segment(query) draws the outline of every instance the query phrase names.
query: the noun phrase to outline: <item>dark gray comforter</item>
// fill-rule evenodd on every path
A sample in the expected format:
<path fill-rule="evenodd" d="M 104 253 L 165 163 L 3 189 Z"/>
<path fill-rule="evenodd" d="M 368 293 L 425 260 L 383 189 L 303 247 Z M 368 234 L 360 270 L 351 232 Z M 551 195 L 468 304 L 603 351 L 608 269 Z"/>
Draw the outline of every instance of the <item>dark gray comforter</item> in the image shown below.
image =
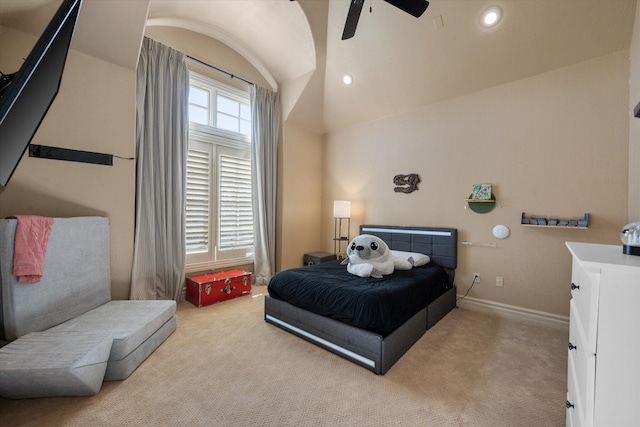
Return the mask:
<path fill-rule="evenodd" d="M 340 265 L 339 261 L 325 263 L 286 270 L 274 275 L 268 286 L 269 295 L 273 298 L 283 300 L 302 309 L 337 320 L 349 325 L 375 332 L 384 336 L 390 333 L 445 292 L 449 288 L 447 272 L 436 264 L 429 264 L 406 271 L 397 270 L 393 273 L 380 279 L 358 277 L 347 272 L 345 265 Z"/>

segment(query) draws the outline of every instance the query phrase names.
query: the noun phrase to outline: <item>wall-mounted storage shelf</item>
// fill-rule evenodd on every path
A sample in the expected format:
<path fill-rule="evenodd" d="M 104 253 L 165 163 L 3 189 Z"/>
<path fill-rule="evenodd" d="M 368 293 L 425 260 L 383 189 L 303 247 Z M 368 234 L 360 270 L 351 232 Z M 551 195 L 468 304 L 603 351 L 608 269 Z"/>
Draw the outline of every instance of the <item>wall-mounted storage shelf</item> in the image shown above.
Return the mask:
<path fill-rule="evenodd" d="M 581 219 L 560 219 L 551 217 L 549 218 L 534 216 L 527 218 L 525 213 L 522 211 L 521 220 L 521 225 L 527 227 L 536 227 L 570 229 L 588 229 L 589 223 L 589 214 L 585 212 Z"/>
<path fill-rule="evenodd" d="M 486 213 L 490 211 L 495 207 L 496 201 L 495 196 L 491 193 L 491 199 L 483 200 L 485 199 L 473 199 L 469 198 L 465 200 L 471 210 L 477 213 Z"/>

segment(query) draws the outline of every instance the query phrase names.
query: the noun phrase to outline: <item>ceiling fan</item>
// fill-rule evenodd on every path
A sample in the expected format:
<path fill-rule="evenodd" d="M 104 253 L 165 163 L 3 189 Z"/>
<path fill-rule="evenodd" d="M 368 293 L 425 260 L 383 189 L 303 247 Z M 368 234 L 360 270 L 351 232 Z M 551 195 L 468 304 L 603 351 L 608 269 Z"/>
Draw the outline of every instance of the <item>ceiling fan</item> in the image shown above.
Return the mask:
<path fill-rule="evenodd" d="M 353 37 L 355 33 L 358 22 L 365 0 L 351 0 L 351 1 L 342 37 L 342 41 Z M 429 1 L 423 0 L 383 0 L 386 2 L 417 18 L 422 15 L 429 5 Z"/>

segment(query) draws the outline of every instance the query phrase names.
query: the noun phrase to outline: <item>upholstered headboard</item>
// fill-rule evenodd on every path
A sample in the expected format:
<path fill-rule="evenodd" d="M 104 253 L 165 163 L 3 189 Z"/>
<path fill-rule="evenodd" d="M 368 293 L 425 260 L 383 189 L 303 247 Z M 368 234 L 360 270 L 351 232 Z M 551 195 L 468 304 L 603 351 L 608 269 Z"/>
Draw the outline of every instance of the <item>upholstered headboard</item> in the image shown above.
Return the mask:
<path fill-rule="evenodd" d="M 109 222 L 107 218 L 97 217 L 81 217 L 77 218 L 55 218 L 46 248 L 43 276 L 38 283 L 19 283 L 12 272 L 15 235 L 17 223 L 15 219 L 0 219 L 0 335 L 11 341 L 30 332 L 45 330 L 84 313 L 109 301 L 111 297 L 109 243 Z"/>
<path fill-rule="evenodd" d="M 394 226 L 380 225 L 360 225 L 360 234 L 369 234 L 374 235 L 384 240 L 391 249 L 405 251 L 422 253 L 430 256 L 432 262 L 437 264 L 446 269 L 449 274 L 450 284 L 454 285 L 455 271 L 457 267 L 457 229 L 451 228 L 417 227 Z"/>

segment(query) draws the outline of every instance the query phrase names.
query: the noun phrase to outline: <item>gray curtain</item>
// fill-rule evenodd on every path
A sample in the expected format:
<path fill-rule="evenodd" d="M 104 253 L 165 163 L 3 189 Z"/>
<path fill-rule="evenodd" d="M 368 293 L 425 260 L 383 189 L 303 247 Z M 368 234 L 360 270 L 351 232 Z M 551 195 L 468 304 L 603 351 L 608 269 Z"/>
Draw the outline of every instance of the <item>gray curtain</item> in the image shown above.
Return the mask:
<path fill-rule="evenodd" d="M 252 170 L 254 213 L 254 232 L 255 248 L 254 283 L 260 285 L 266 285 L 275 271 L 275 242 L 277 166 L 277 151 L 280 121 L 280 111 L 279 94 L 253 84 L 250 89 L 252 120 Z"/>
<path fill-rule="evenodd" d="M 185 207 L 186 161 L 188 142 L 188 102 L 189 80 L 185 55 L 145 37 L 141 51 L 137 71 L 136 146 L 136 201 L 134 251 L 130 299 L 169 299 L 179 301 L 185 275 Z"/>

